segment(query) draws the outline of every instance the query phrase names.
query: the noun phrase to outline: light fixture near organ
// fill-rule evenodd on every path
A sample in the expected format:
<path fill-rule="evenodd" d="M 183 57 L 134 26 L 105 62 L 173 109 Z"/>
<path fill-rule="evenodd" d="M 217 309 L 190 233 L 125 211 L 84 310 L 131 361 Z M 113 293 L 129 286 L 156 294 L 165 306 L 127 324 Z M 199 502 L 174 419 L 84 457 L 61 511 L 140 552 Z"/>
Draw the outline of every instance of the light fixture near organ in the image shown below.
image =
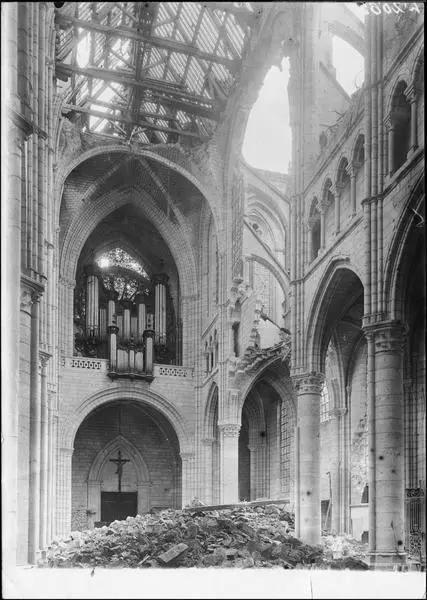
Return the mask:
<path fill-rule="evenodd" d="M 83 356 L 109 359 L 109 374 L 111 378 L 123 377 L 151 379 L 153 375 L 153 363 L 175 364 L 178 339 L 174 312 L 168 284 L 168 275 L 162 272 L 149 278 L 145 270 L 122 249 L 116 248 L 92 263 L 85 266 L 76 289 L 75 302 L 75 354 Z"/>

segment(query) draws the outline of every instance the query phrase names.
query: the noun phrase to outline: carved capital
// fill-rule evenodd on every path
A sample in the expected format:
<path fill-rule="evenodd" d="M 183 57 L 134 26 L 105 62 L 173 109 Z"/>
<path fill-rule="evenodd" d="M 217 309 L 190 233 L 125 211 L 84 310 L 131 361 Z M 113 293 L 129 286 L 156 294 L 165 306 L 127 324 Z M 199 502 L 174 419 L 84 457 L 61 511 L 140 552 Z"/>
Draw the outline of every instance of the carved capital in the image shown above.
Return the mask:
<path fill-rule="evenodd" d="M 333 419 L 337 419 L 343 417 L 347 412 L 347 408 L 343 407 L 335 407 L 329 411 L 329 416 Z"/>
<path fill-rule="evenodd" d="M 201 440 L 202 445 L 210 447 L 208 446 L 210 446 L 216 441 L 214 437 L 206 437 L 202 439 Z"/>
<path fill-rule="evenodd" d="M 38 302 L 43 295 L 44 287 L 36 281 L 26 276 L 21 276 L 21 289 L 20 304 L 21 310 L 25 311 L 30 312 L 32 304 Z"/>
<path fill-rule="evenodd" d="M 32 295 L 31 291 L 25 288 L 21 290 L 20 303 L 20 308 L 25 312 L 29 312 L 31 311 L 31 307 L 33 303 Z"/>
<path fill-rule="evenodd" d="M 402 324 L 398 323 L 388 323 L 375 330 L 375 351 L 377 354 L 387 352 L 385 353 L 394 352 L 402 352 L 406 339 L 406 331 Z"/>
<path fill-rule="evenodd" d="M 224 437 L 237 438 L 239 435 L 240 429 L 240 425 L 235 423 L 218 423 L 218 427 L 220 431 Z"/>
<path fill-rule="evenodd" d="M 312 372 L 303 375 L 293 376 L 292 379 L 293 383 L 298 395 L 309 394 L 316 394 L 320 396 L 324 381 L 324 374 L 320 373 Z"/>
<path fill-rule="evenodd" d="M 46 367 L 48 362 L 52 355 L 49 353 L 43 351 L 39 351 L 39 359 L 40 365 L 42 369 Z"/>

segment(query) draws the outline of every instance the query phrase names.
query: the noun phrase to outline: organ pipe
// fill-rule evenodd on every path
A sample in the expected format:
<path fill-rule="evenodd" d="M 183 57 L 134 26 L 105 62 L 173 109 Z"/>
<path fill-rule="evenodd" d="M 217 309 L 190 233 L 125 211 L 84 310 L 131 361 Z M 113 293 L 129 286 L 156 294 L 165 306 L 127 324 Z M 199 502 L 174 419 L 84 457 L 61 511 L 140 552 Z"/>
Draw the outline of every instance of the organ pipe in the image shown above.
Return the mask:
<path fill-rule="evenodd" d="M 166 345 L 166 287 L 168 276 L 164 274 L 154 276 L 155 290 L 155 311 L 154 315 L 155 335 L 155 342 L 162 345 Z"/>

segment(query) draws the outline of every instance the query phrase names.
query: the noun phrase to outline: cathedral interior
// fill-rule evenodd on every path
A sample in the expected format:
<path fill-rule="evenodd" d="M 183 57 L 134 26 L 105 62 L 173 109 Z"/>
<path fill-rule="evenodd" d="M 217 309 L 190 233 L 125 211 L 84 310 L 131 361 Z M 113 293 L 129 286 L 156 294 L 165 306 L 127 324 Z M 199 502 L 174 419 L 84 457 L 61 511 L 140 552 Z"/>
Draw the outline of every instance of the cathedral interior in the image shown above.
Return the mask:
<path fill-rule="evenodd" d="M 263 499 L 286 501 L 295 518 L 295 535 L 308 544 L 319 544 L 322 530 L 368 542 L 367 558 L 372 568 L 389 569 L 412 560 L 425 565 L 425 259 L 423 5 L 409 2 L 400 11 L 366 11 L 363 21 L 343 2 L 2 2 L 3 101 L 2 186 L 2 367 L 3 533 L 8 548 L 6 560 L 15 565 L 34 564 L 55 538 L 161 508 L 187 506 L 196 499 L 211 506 Z M 270 68 L 289 64 L 288 98 L 291 153 L 289 172 L 253 167 L 242 156 L 242 146 L 250 113 Z M 332 59 L 333 38 L 339 37 L 361 54 L 365 73 L 357 90 L 349 95 L 337 79 Z"/>

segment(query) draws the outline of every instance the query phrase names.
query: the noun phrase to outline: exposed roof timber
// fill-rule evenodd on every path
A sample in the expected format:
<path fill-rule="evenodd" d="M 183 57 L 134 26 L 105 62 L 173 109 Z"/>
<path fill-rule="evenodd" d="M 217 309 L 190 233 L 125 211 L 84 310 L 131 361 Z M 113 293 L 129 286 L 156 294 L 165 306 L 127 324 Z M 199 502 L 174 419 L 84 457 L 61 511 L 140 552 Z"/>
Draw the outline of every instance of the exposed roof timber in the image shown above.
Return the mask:
<path fill-rule="evenodd" d="M 251 16 L 255 17 L 255 13 L 251 11 L 247 8 L 243 6 L 236 6 L 236 4 L 232 2 L 218 2 L 210 1 L 208 2 L 203 2 L 199 3 L 204 7 L 208 7 L 214 10 L 218 10 L 235 15 L 235 16 L 242 15 L 251 17 Z"/>
<path fill-rule="evenodd" d="M 57 14 L 57 23 L 64 28 L 71 26 L 78 27 L 89 30 L 94 30 L 109 36 L 123 37 L 144 43 L 148 43 L 155 47 L 161 48 L 175 52 L 193 56 L 200 59 L 221 64 L 230 69 L 233 73 L 236 72 L 241 62 L 240 59 L 230 59 L 205 52 L 192 45 L 186 44 L 169 39 L 156 36 L 143 35 L 132 28 L 122 26 L 112 27 L 92 21 L 87 21 L 63 15 Z"/>
<path fill-rule="evenodd" d="M 106 102 L 98 100 L 94 97 L 88 97 L 84 99 L 84 104 L 95 104 L 113 110 L 120 110 L 125 111 L 129 110 L 126 105 L 113 104 Z M 169 121 L 174 121 L 179 122 L 179 119 L 175 116 L 169 113 L 163 114 L 140 110 L 133 116 L 138 116 L 155 118 L 164 120 Z"/>
<path fill-rule="evenodd" d="M 166 133 L 171 133 L 199 139 L 203 139 L 201 135 L 190 131 L 182 130 L 166 127 L 158 126 L 152 123 L 137 121 L 137 120 L 116 116 L 98 111 L 71 104 L 64 104 L 62 107 L 62 111 L 72 111 L 85 114 L 107 120 L 137 126 L 143 129 L 148 129 L 156 131 L 160 131 Z"/>
<path fill-rule="evenodd" d="M 168 95 L 172 104 L 181 107 L 185 110 L 213 119 L 218 119 L 220 107 L 216 102 L 205 97 L 189 93 L 182 90 L 176 85 L 168 84 L 164 82 L 148 79 L 148 78 L 138 82 L 134 77 L 119 71 L 94 67 L 82 68 L 75 66 L 62 63 L 56 63 L 56 73 L 63 77 L 69 77 L 73 74 L 77 74 L 92 78 L 108 81 L 112 81 L 128 87 L 138 87 L 155 92 L 161 95 L 161 101 L 164 102 L 163 94 Z"/>

